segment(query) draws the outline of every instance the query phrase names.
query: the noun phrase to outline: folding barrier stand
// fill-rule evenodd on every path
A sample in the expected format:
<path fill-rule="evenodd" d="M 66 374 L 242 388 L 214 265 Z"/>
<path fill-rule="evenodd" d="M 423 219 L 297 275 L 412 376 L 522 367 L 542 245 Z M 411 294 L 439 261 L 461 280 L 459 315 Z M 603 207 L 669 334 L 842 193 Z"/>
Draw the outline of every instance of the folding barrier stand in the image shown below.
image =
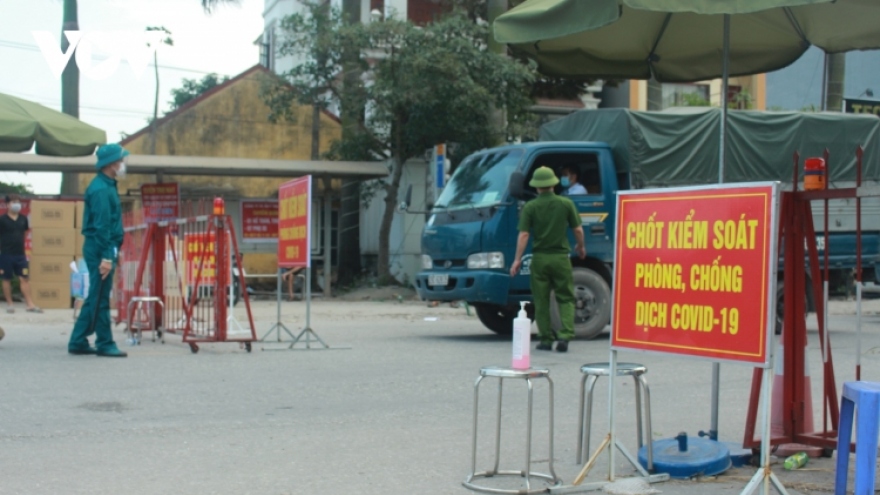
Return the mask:
<path fill-rule="evenodd" d="M 828 179 L 822 190 L 796 191 L 801 156 L 794 154 L 794 179 L 795 191 L 784 193 L 779 239 L 785 250 L 784 265 L 784 286 L 786 290 L 782 342 L 784 346 L 784 368 L 782 410 L 783 435 L 770 438 L 770 445 L 796 443 L 823 448 L 827 455 L 837 447 L 837 430 L 840 414 L 827 321 L 827 304 L 829 252 L 828 233 L 828 199 L 854 198 L 856 202 L 857 228 L 857 290 L 860 298 L 861 280 L 861 198 L 880 196 L 878 188 L 861 186 L 863 151 L 859 146 L 856 151 L 857 165 L 857 179 L 855 188 L 828 189 Z M 812 279 L 811 290 L 814 295 L 823 294 L 823 302 L 817 305 L 818 335 L 823 365 L 822 403 L 823 407 L 823 429 L 814 433 L 812 424 L 808 425 L 805 416 L 807 384 L 805 380 L 806 318 L 805 298 L 807 283 L 804 263 L 805 255 L 809 258 L 808 267 Z M 772 374 L 772 370 L 755 369 L 745 429 L 744 448 L 759 448 L 760 440 L 754 439 L 762 372 Z M 824 267 L 821 271 L 810 202 L 816 200 L 825 200 L 825 229 Z M 861 374 L 857 356 L 856 378 Z M 827 165 L 829 156 L 826 149 L 824 156 Z"/>

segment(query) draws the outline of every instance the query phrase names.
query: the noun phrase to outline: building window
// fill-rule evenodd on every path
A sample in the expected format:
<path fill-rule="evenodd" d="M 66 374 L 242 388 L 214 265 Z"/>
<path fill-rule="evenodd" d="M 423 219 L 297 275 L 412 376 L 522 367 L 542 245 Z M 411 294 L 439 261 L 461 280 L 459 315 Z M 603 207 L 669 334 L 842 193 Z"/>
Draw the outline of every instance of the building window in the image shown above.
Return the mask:
<path fill-rule="evenodd" d="M 275 26 L 273 22 L 266 29 L 260 39 L 260 64 L 270 70 L 274 70 L 275 64 L 275 52 L 277 48 L 275 42 L 274 30 Z"/>
<path fill-rule="evenodd" d="M 665 108 L 685 106 L 710 106 L 710 93 L 708 85 L 702 84 L 664 83 L 662 86 L 662 107 Z"/>
<path fill-rule="evenodd" d="M 407 15 L 409 20 L 415 24 L 422 26 L 437 20 L 445 13 L 449 10 L 448 6 L 439 0 L 407 0 Z"/>

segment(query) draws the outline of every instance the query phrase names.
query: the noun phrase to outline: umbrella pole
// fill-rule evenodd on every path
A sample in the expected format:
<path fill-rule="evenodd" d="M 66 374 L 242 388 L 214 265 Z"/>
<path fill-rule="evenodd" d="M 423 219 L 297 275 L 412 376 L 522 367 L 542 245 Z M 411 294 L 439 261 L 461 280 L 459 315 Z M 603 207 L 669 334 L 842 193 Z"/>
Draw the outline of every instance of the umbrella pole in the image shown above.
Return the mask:
<path fill-rule="evenodd" d="M 727 103 L 729 71 L 729 49 L 730 27 L 730 16 L 726 13 L 723 17 L 723 49 L 722 72 L 721 117 L 719 148 L 719 175 L 718 182 L 723 184 L 726 158 L 726 140 L 727 116 L 728 110 Z M 720 397 L 720 363 L 714 362 L 712 366 L 712 386 L 710 428 L 709 435 L 711 440 L 718 440 L 719 403 Z"/>
<path fill-rule="evenodd" d="M 730 15 L 724 14 L 723 41 L 722 79 L 721 102 L 721 125 L 719 153 L 719 183 L 724 183 L 724 171 L 726 163 L 726 134 L 728 107 L 729 69 L 729 52 L 730 30 Z"/>

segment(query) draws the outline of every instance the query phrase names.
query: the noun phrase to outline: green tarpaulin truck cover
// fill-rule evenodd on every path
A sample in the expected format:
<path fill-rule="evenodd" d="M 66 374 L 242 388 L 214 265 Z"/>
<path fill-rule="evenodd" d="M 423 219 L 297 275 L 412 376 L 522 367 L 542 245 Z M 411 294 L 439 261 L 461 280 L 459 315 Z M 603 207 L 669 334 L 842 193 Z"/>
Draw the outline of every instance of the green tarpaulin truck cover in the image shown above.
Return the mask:
<path fill-rule="evenodd" d="M 605 142 L 612 148 L 618 172 L 631 172 L 635 183 L 645 187 L 662 187 L 717 183 L 719 154 L 721 110 L 717 108 L 693 107 L 653 112 L 618 109 L 583 110 L 543 125 L 540 130 L 540 141 Z M 741 111 L 729 111 L 726 137 L 727 160 L 724 182 L 771 181 L 792 182 L 793 154 L 799 152 L 802 166 L 805 157 L 821 156 L 826 147 L 830 151 L 829 167 L 831 181 L 853 181 L 856 177 L 856 149 L 860 144 L 864 149 L 863 180 L 880 180 L 880 119 L 876 116 L 825 112 L 819 113 Z"/>

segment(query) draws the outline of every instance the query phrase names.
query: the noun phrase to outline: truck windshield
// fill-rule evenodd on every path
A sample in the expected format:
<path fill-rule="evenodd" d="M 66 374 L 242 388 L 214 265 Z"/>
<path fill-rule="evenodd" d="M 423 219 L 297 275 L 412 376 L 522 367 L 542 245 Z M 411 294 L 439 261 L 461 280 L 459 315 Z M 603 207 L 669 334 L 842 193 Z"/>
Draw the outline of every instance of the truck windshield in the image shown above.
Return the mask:
<path fill-rule="evenodd" d="M 516 171 L 524 152 L 520 149 L 514 149 L 468 157 L 457 169 L 437 201 L 435 208 L 444 209 L 455 209 L 490 206 L 500 202 L 508 186 L 511 174 Z"/>

